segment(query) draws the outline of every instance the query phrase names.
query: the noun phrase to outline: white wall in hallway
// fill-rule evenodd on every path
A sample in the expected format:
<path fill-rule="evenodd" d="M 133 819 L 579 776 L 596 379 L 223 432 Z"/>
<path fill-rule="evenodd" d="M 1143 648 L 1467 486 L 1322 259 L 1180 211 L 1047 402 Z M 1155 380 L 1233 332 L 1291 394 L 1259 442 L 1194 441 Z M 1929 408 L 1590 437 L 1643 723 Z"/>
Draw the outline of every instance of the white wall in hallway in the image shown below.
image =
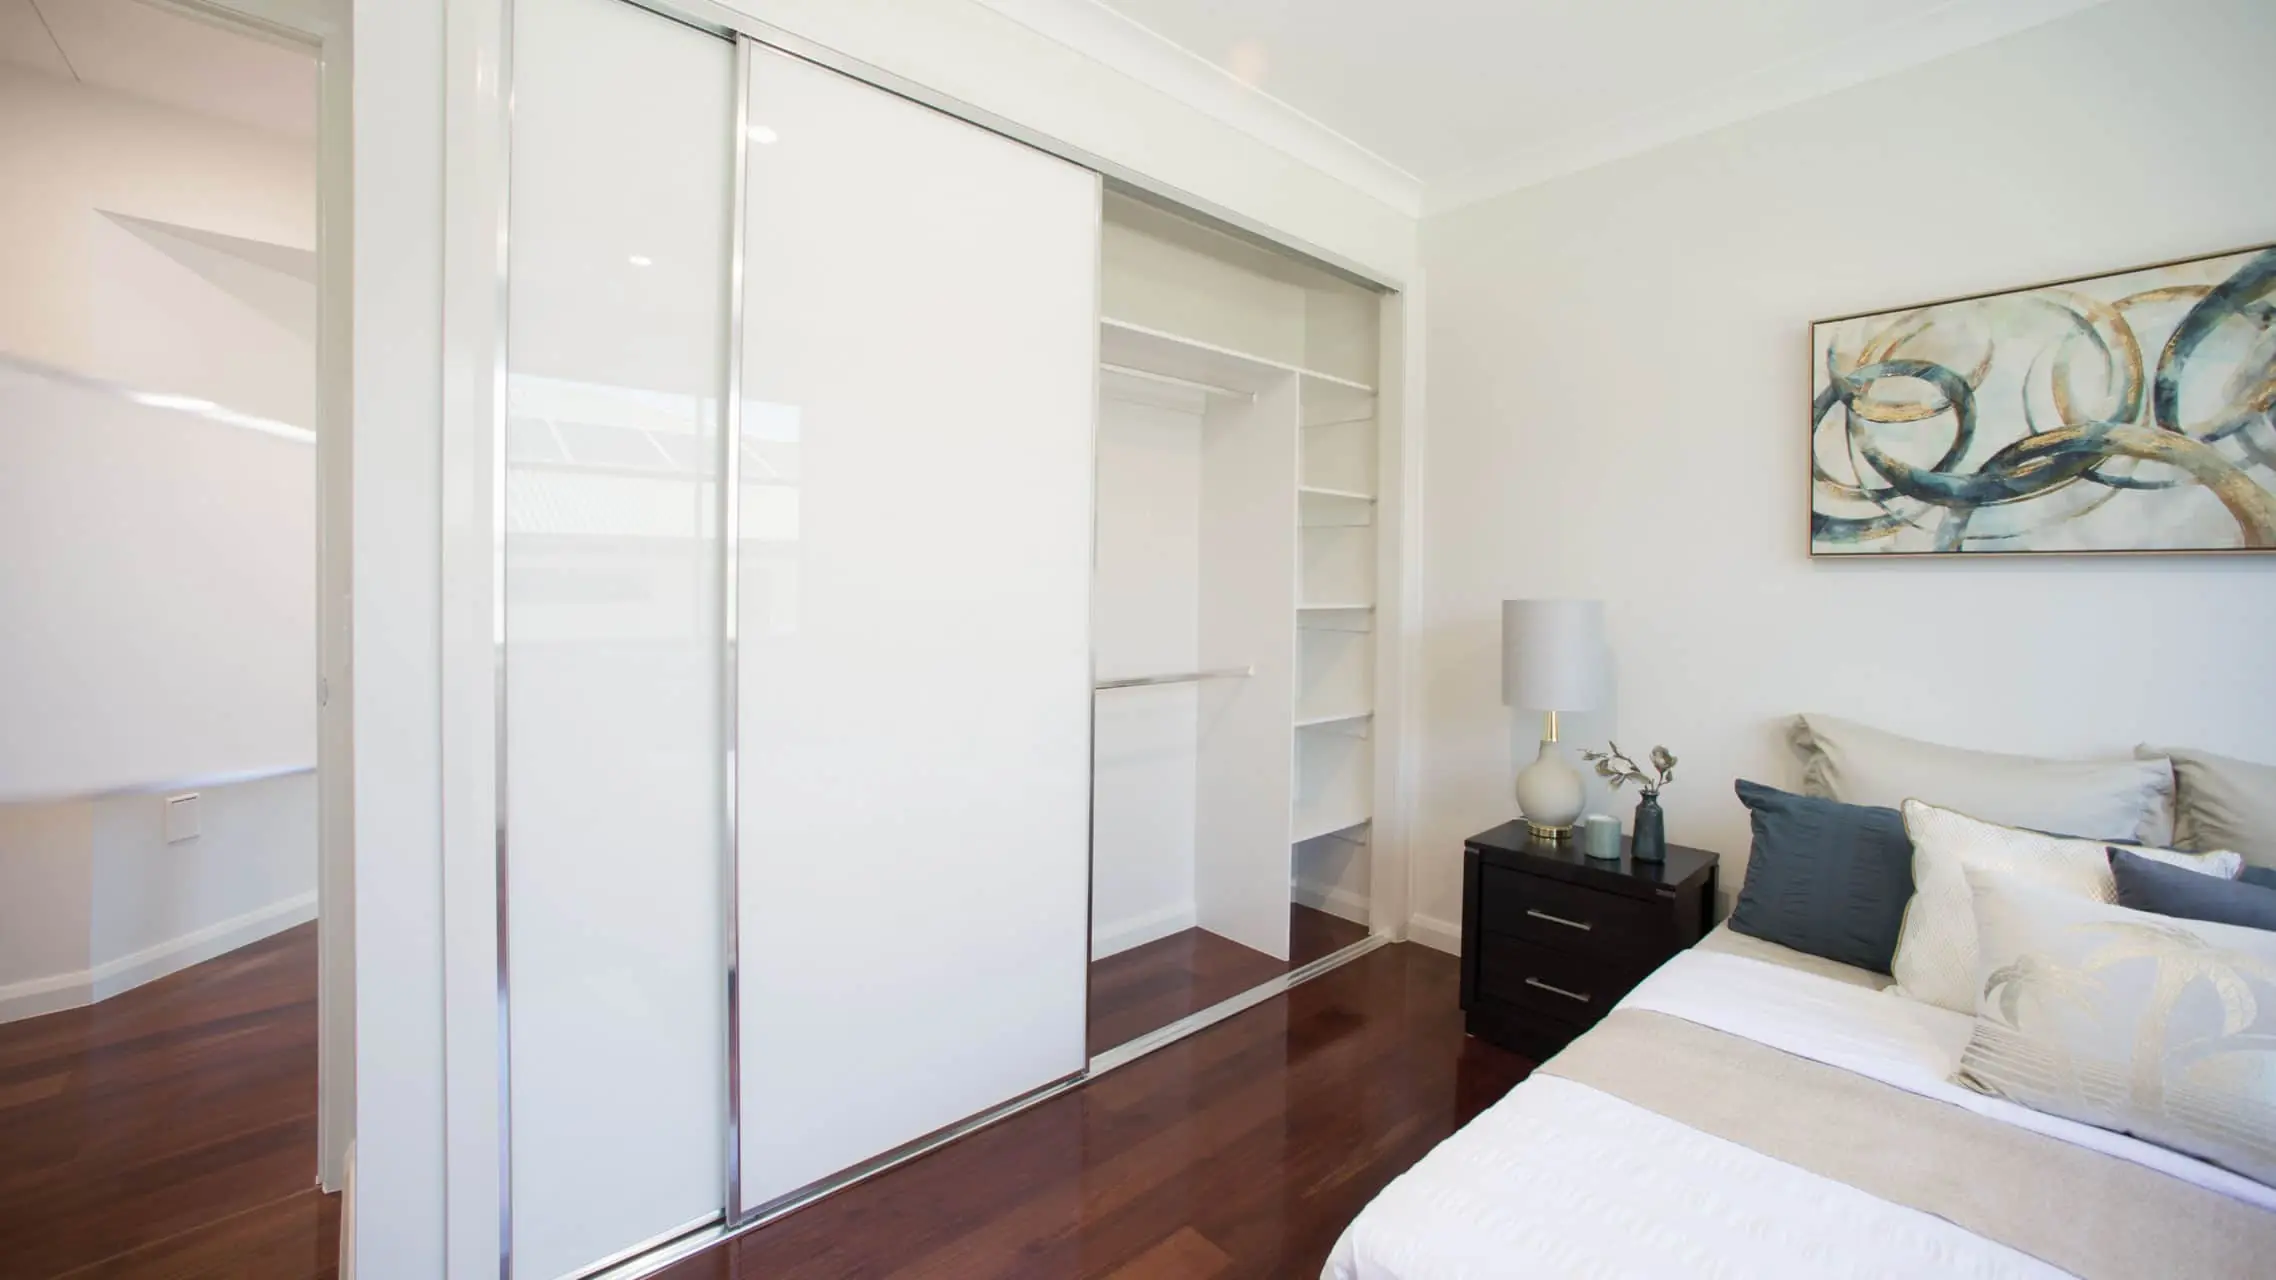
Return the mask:
<path fill-rule="evenodd" d="M 314 764 L 315 734 L 313 319 L 314 165 L 312 146 L 26 71 L 0 68 L 0 242 L 0 514 L 0 612 L 16 624 L 0 630 L 0 689 L 11 712 L 0 725 L 0 801 L 58 797 Z M 102 380 L 124 391 L 216 403 L 222 414 L 170 411 L 70 384 L 71 374 Z M 259 418 L 267 431 L 216 420 L 231 414 Z"/>
<path fill-rule="evenodd" d="M 315 879 L 315 516 L 313 435 L 315 172 L 312 145 L 12 67 L 0 67 L 0 547 L 0 784 L 0 1018 L 24 1016 L 110 994 L 312 917 Z M 163 788 L 201 790 L 205 834 L 171 846 L 159 834 Z"/>
<path fill-rule="evenodd" d="M 45 803 L 0 805 L 0 1023 L 98 1001 L 315 918 L 315 774 L 299 771 L 269 778 L 197 788 L 200 834 L 194 839 L 169 844 L 164 834 L 166 800 L 179 792 L 134 792 Z"/>
<path fill-rule="evenodd" d="M 172 358 L 139 335 L 121 336 L 118 326 L 135 322 L 111 262 L 127 234 L 98 211 L 190 227 L 307 254 L 315 248 L 315 150 L 309 141 L 245 128 L 0 63 L 0 173 L 11 177 L 0 185 L 0 352 L 113 380 L 140 380 L 156 369 L 171 376 L 163 389 L 232 403 L 250 397 L 264 402 L 235 406 L 307 425 L 314 380 L 312 354 L 302 353 L 289 372 L 263 358 L 282 332 L 265 342 L 255 314 L 235 321 L 219 308 L 198 310 L 195 325 L 175 327 Z M 147 288 L 152 277 L 141 273 L 126 282 Z"/>
<path fill-rule="evenodd" d="M 1530 753 L 1539 724 L 1499 705 L 1499 600 L 1568 594 L 1606 599 L 1619 688 L 1612 710 L 1565 719 L 1568 750 L 1616 736 L 1633 751 L 1665 742 L 1685 764 L 1666 798 L 1671 839 L 1721 850 L 1725 892 L 1737 888 L 1749 835 L 1731 780 L 1798 783 L 1778 723 L 1795 711 L 1820 710 L 1963 746 L 2044 754 L 2127 753 L 2140 740 L 2184 743 L 2276 761 L 2276 676 L 2251 654 L 2276 625 L 2276 562 L 2266 558 L 1818 562 L 1806 558 L 1808 330 L 1810 320 L 2276 241 L 2276 145 L 2263 88 L 2276 55 L 2276 10 L 2260 0 L 2122 0 L 1904 73 L 1425 222 L 1425 264 L 1430 276 L 1423 717 L 1415 910 L 1419 934 L 1446 943 L 1459 914 L 1462 837 L 1513 816 L 1513 752 Z"/>

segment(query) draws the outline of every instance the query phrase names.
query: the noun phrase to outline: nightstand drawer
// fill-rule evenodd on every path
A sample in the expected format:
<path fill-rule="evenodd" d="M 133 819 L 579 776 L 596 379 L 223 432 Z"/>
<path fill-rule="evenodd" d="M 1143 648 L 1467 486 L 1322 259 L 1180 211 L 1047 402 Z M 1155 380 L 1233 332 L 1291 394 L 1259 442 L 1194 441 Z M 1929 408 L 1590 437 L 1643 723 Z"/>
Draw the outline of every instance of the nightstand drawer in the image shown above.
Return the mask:
<path fill-rule="evenodd" d="M 1544 948 L 1517 939 L 1490 935 L 1481 940 L 1479 990 L 1482 996 L 1563 1021 L 1591 1025 L 1656 966 L 1653 962 L 1615 960 L 1572 951 Z"/>
<path fill-rule="evenodd" d="M 1560 880 L 1486 866 L 1481 925 L 1486 930 L 1552 949 L 1606 955 L 1634 955 L 1663 950 L 1662 937 L 1667 931 L 1667 908 L 1660 903 L 1571 885 Z"/>

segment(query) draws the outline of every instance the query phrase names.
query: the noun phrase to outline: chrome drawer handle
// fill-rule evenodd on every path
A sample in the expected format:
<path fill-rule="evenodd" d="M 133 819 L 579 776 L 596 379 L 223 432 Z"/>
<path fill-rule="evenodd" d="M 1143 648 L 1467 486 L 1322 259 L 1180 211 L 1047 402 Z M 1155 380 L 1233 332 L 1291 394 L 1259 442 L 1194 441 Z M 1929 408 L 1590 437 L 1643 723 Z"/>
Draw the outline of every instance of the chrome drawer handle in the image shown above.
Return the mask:
<path fill-rule="evenodd" d="M 1524 981 L 1527 986 L 1536 988 L 1581 1003 L 1589 1003 L 1591 998 L 1587 995 L 1573 992 L 1538 980 L 1528 976 Z"/>
<path fill-rule="evenodd" d="M 1590 931 L 1594 927 L 1591 923 L 1576 921 L 1528 908 L 1525 912 L 1526 916 L 1582 931 Z"/>

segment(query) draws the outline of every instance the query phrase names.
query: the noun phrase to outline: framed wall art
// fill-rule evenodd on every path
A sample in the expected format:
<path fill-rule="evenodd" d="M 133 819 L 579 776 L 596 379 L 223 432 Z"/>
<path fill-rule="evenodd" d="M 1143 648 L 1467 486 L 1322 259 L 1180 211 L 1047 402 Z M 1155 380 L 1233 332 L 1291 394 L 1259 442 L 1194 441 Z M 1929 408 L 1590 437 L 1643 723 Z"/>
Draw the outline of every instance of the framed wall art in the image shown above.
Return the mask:
<path fill-rule="evenodd" d="M 2276 245 L 1813 323 L 1812 327 L 1811 555 L 2207 552 L 2276 550 Z"/>

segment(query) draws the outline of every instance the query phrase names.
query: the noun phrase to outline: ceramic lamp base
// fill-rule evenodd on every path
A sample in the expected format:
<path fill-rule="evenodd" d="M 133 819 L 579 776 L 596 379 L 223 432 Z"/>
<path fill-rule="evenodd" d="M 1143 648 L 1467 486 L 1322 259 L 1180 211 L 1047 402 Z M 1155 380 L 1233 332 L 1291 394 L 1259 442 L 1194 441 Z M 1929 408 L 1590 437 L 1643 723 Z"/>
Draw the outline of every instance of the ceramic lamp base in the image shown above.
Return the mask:
<path fill-rule="evenodd" d="M 1552 728 L 1542 741 L 1537 759 L 1517 775 L 1515 787 L 1519 808 L 1531 834 L 1553 842 L 1568 839 L 1585 805 L 1584 778 L 1562 755 Z"/>

